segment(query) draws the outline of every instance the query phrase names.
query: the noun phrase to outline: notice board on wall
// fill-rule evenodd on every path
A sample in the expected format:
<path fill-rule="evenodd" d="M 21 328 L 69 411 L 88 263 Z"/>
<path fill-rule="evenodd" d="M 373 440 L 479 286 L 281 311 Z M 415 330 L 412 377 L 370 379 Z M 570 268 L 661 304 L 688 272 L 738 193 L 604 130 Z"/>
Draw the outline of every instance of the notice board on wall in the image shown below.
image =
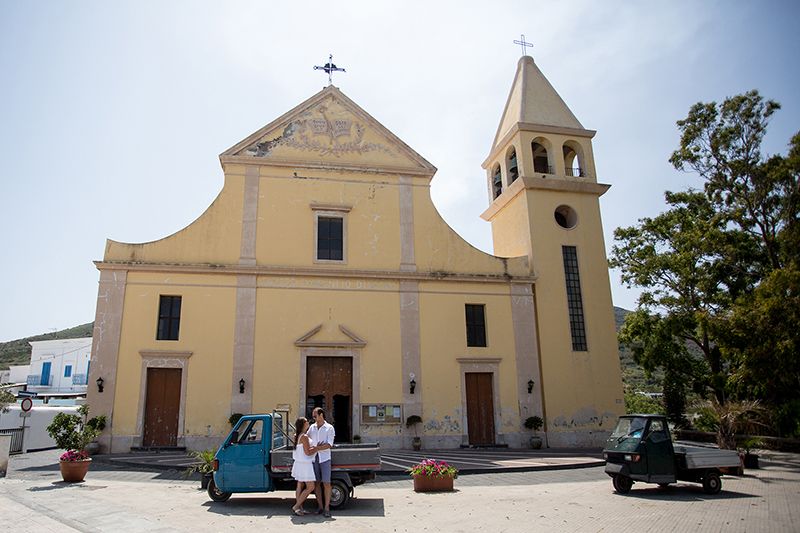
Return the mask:
<path fill-rule="evenodd" d="M 399 404 L 362 404 L 361 422 L 371 424 L 398 424 L 402 423 L 402 406 Z"/>

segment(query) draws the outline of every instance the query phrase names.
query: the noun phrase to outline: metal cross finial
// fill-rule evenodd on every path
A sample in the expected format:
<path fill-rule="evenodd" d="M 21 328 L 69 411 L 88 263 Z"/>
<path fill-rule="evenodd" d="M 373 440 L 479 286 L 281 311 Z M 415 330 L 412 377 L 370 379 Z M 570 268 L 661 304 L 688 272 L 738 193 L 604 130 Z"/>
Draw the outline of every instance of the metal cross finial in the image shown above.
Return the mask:
<path fill-rule="evenodd" d="M 521 45 L 522 49 L 522 55 L 525 56 L 526 54 L 526 47 L 533 47 L 533 43 L 526 42 L 524 34 L 521 34 L 521 40 L 513 40 L 514 44 L 517 44 Z"/>
<path fill-rule="evenodd" d="M 313 66 L 314 70 L 324 70 L 328 74 L 329 80 L 329 85 L 332 85 L 332 72 L 337 71 L 346 72 L 344 68 L 338 68 L 332 61 L 332 53 L 329 56 L 329 62 L 323 66 Z"/>

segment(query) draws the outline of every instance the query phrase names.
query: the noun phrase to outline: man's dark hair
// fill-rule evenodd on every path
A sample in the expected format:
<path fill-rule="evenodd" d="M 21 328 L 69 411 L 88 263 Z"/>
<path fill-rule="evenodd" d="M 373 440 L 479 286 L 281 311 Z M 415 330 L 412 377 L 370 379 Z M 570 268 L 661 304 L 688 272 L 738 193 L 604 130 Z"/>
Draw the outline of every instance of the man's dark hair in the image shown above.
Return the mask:
<path fill-rule="evenodd" d="M 313 413 L 317 413 L 320 415 L 324 418 L 325 418 L 325 412 L 323 408 L 321 407 L 315 407 L 312 412 L 313 415 Z"/>

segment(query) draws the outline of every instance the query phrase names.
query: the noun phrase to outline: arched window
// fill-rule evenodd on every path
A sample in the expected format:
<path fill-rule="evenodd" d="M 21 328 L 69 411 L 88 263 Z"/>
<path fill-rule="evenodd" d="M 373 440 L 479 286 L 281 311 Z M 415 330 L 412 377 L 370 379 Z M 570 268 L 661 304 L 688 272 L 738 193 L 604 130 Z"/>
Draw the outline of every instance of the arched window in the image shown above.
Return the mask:
<path fill-rule="evenodd" d="M 580 145 L 573 141 L 567 141 L 562 147 L 565 165 L 565 175 L 575 177 L 583 177 L 586 175 L 582 159 L 583 159 L 582 152 Z"/>
<path fill-rule="evenodd" d="M 508 179 L 508 183 L 509 185 L 515 181 L 519 176 L 517 160 L 516 152 L 513 146 L 509 151 L 507 157 Z"/>
<path fill-rule="evenodd" d="M 493 170 L 492 177 L 492 187 L 493 199 L 499 197 L 502 192 L 502 181 L 500 165 L 498 163 Z"/>
<path fill-rule="evenodd" d="M 534 172 L 538 173 L 549 174 L 553 174 L 549 161 L 547 150 L 544 145 L 540 144 L 539 142 L 533 141 L 531 146 L 532 150 L 534 166 Z"/>

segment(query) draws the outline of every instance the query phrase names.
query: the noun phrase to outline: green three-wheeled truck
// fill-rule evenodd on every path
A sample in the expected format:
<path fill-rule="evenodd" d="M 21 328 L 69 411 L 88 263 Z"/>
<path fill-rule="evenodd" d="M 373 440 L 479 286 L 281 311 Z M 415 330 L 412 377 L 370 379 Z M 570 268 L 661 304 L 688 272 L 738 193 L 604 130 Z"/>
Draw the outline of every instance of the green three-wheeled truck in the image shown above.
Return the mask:
<path fill-rule="evenodd" d="M 655 483 L 662 487 L 680 481 L 702 483 L 704 491 L 709 494 L 717 494 L 722 488 L 721 474 L 737 474 L 741 472 L 741 460 L 737 451 L 705 447 L 688 446 L 672 442 L 666 418 L 661 415 L 627 415 L 620 418 L 603 452 L 606 463 L 605 472 L 612 478 L 614 489 L 619 493 L 624 494 L 630 491 L 634 482 Z"/>

